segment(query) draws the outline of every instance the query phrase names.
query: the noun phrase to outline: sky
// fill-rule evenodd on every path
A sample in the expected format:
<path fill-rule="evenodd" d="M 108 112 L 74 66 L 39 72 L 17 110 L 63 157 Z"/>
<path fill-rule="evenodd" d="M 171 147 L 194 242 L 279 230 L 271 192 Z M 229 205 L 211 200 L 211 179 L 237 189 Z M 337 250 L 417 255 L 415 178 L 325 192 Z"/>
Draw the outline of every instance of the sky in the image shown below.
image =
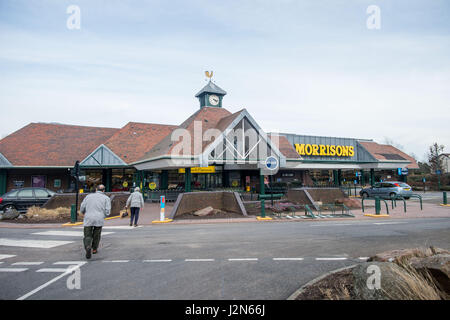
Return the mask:
<path fill-rule="evenodd" d="M 245 107 L 264 130 L 298 134 L 372 139 L 380 143 L 391 142 L 421 161 L 425 159 L 428 147 L 435 142 L 446 146 L 443 152 L 450 152 L 450 2 L 446 0 L 421 1 L 409 0 L 318 0 L 314 1 L 266 0 L 189 1 L 95 0 L 0 0 L 0 138 L 10 134 L 31 122 L 54 122 L 68 124 L 120 128 L 130 121 L 179 125 L 200 107 L 195 95 L 207 82 L 204 71 L 214 71 L 213 81 L 227 92 L 222 105 L 233 113 Z M 366 10 L 373 5 L 379 7 L 379 29 L 368 28 L 368 21 L 373 22 L 373 11 Z M 79 28 L 69 28 L 74 16 L 68 9 L 72 4 L 79 7 Z"/>

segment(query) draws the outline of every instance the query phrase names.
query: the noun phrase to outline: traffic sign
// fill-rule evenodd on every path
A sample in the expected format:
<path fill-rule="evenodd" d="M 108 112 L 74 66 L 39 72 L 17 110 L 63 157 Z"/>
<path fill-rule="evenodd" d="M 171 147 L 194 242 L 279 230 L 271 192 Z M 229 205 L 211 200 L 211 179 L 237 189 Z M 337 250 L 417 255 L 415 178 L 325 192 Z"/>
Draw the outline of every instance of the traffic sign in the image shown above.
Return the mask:
<path fill-rule="evenodd" d="M 278 166 L 278 161 L 275 157 L 271 156 L 267 158 L 265 164 L 267 169 L 271 170 L 275 170 Z"/>

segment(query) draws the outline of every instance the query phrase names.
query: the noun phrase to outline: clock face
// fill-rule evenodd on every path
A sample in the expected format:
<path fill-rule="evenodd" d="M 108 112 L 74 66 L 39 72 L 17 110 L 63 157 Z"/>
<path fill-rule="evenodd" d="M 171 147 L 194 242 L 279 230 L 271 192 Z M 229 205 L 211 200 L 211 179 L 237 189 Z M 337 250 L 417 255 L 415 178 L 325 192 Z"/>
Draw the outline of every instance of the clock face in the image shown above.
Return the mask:
<path fill-rule="evenodd" d="M 209 100 L 210 104 L 215 106 L 219 104 L 219 100 L 220 101 L 218 96 L 216 95 L 211 95 L 210 97 L 209 95 Z"/>

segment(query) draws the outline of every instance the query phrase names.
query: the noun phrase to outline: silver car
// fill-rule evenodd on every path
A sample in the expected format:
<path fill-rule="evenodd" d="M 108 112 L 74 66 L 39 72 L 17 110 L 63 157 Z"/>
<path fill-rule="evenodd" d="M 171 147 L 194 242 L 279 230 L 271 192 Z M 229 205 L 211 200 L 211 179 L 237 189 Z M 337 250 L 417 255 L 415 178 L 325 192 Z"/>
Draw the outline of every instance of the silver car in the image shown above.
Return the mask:
<path fill-rule="evenodd" d="M 376 196 L 384 198 L 389 198 L 399 196 L 401 196 L 406 199 L 409 199 L 412 193 L 412 188 L 407 184 L 403 182 L 393 181 L 384 181 L 386 182 L 376 183 L 373 187 L 361 189 L 360 193 L 361 197 L 367 198 L 368 197 L 376 197 Z"/>

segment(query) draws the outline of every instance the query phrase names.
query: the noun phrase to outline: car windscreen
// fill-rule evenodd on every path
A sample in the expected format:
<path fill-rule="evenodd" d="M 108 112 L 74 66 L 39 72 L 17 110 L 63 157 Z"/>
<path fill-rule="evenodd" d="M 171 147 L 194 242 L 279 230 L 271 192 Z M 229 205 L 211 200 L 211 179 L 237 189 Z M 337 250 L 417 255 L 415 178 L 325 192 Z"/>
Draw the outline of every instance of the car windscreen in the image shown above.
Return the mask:
<path fill-rule="evenodd" d="M 5 197 L 10 198 L 16 197 L 18 192 L 17 189 L 16 191 L 12 191 L 6 194 Z"/>

